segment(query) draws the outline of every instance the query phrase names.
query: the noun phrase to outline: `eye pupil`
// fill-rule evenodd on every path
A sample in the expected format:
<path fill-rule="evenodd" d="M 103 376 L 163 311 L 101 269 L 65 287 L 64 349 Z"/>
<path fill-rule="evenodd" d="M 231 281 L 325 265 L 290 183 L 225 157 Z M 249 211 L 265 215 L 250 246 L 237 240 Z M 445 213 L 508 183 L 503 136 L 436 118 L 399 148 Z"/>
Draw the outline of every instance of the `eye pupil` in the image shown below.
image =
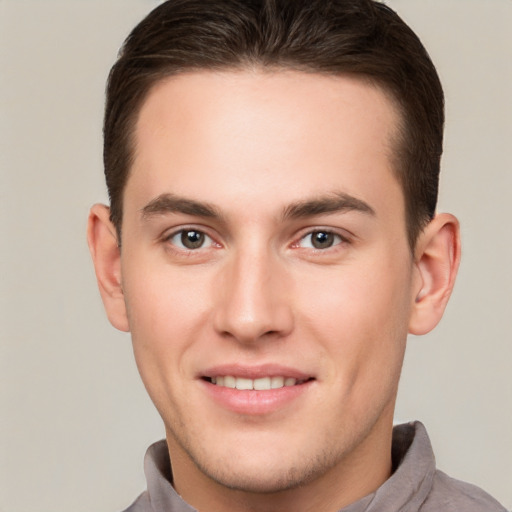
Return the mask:
<path fill-rule="evenodd" d="M 334 237 L 333 233 L 326 232 L 322 231 L 319 231 L 312 233 L 312 246 L 318 249 L 322 249 L 327 248 L 332 246 L 334 242 Z"/>
<path fill-rule="evenodd" d="M 181 241 L 183 245 L 188 249 L 196 249 L 201 247 L 204 243 L 205 237 L 204 233 L 198 231 L 192 230 L 183 231 L 181 235 Z"/>

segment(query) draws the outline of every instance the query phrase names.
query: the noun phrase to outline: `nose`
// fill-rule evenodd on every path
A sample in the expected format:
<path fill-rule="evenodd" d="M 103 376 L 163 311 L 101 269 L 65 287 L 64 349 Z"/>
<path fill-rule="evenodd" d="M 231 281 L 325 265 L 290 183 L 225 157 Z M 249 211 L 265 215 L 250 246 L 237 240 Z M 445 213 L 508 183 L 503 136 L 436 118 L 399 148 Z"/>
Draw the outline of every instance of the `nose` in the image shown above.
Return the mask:
<path fill-rule="evenodd" d="M 293 329 L 293 320 L 292 306 L 289 293 L 290 289 L 286 284 L 288 280 L 286 270 L 283 263 L 264 250 L 257 253 L 248 254 L 244 252 L 233 257 L 220 274 L 215 295 L 214 327 L 221 335 L 235 338 L 240 343 L 252 343 L 264 339 L 276 339 L 286 337 Z"/>

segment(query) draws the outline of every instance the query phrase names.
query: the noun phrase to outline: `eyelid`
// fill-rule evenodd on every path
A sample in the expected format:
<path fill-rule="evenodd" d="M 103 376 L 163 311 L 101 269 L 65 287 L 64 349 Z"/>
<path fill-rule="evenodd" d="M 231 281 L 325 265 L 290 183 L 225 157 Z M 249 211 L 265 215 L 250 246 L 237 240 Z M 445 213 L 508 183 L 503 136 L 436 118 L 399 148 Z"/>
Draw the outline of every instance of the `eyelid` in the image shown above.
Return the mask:
<path fill-rule="evenodd" d="M 350 233 L 344 230 L 338 228 L 319 226 L 313 226 L 301 230 L 299 234 L 296 236 L 292 245 L 293 248 L 300 248 L 300 242 L 306 238 L 314 233 L 321 232 L 325 233 L 332 234 L 340 238 L 340 242 L 334 244 L 330 247 L 325 249 L 310 249 L 320 252 L 325 252 L 330 249 L 333 249 L 338 246 L 342 244 L 348 244 L 352 243 L 354 236 Z"/>
<path fill-rule="evenodd" d="M 211 231 L 203 226 L 193 225 L 182 225 L 166 230 L 161 237 L 161 241 L 173 247 L 174 250 L 187 253 L 191 253 L 210 248 L 213 246 L 221 247 L 221 245 L 210 232 Z M 175 236 L 188 231 L 195 231 L 202 234 L 211 241 L 203 247 L 195 249 L 189 249 L 185 247 L 181 247 L 171 241 Z"/>

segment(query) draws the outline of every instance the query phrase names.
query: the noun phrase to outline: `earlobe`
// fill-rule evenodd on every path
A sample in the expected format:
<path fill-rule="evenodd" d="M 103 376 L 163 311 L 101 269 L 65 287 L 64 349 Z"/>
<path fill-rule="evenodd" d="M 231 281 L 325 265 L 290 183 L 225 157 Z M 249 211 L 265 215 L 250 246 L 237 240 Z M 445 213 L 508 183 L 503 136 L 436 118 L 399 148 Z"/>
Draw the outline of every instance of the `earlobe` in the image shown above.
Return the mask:
<path fill-rule="evenodd" d="M 91 208 L 88 220 L 87 233 L 87 239 L 94 266 L 100 292 L 108 318 L 114 327 L 122 331 L 128 332 L 129 328 L 122 286 L 121 263 L 121 257 L 115 228 L 110 220 L 110 211 L 108 207 L 97 203 Z"/>
<path fill-rule="evenodd" d="M 460 260 L 460 246 L 459 223 L 453 215 L 447 214 L 438 214 L 428 225 L 419 237 L 416 245 L 415 258 L 416 271 L 418 276 L 416 288 L 413 292 L 413 301 L 409 327 L 409 333 L 417 335 L 426 334 L 434 328 L 441 319 L 454 286 L 456 276 Z"/>

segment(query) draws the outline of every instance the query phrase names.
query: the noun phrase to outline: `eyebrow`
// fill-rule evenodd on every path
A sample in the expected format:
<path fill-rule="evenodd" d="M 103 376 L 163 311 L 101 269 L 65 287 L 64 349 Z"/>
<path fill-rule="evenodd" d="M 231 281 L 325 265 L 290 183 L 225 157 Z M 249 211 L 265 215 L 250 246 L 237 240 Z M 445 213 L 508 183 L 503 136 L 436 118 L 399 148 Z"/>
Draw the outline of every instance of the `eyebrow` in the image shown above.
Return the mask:
<path fill-rule="evenodd" d="M 291 204 L 285 208 L 282 215 L 282 219 L 299 219 L 324 214 L 328 214 L 349 211 L 355 211 L 374 216 L 376 211 L 364 201 L 345 193 L 335 193 L 330 195 L 296 202 Z M 200 217 L 221 219 L 223 216 L 218 208 L 208 203 L 197 201 L 168 193 L 157 196 L 141 209 L 142 219 L 148 219 L 154 216 L 176 213 Z"/>
<path fill-rule="evenodd" d="M 158 196 L 141 209 L 143 219 L 148 219 L 154 216 L 172 213 L 179 213 L 187 215 L 209 218 L 221 218 L 222 216 L 219 210 L 212 205 L 166 193 Z"/>
<path fill-rule="evenodd" d="M 293 203 L 284 210 L 283 219 L 296 219 L 314 216 L 323 214 L 338 213 L 349 211 L 354 211 L 370 215 L 375 217 L 375 210 L 367 203 L 362 200 L 348 194 L 340 192 L 321 197 L 306 200 Z"/>

